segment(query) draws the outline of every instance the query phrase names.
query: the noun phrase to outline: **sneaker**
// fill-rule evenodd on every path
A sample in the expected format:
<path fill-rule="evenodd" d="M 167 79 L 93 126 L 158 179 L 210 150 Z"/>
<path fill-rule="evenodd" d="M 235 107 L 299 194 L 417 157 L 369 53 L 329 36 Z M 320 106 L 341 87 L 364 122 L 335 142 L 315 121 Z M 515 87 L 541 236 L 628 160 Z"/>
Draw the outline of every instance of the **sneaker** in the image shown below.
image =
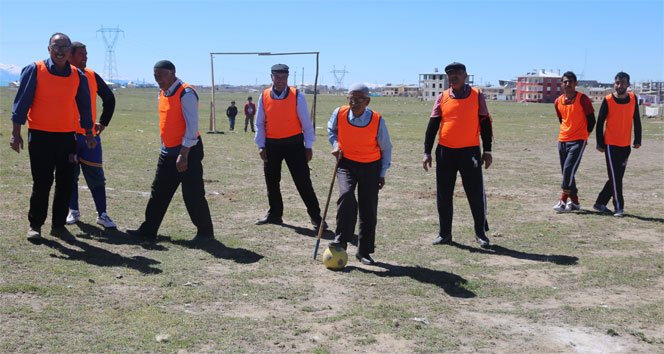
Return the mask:
<path fill-rule="evenodd" d="M 269 214 L 268 214 L 263 218 L 258 220 L 254 223 L 257 225 L 271 224 L 282 225 L 283 221 L 281 217 L 274 217 Z"/>
<path fill-rule="evenodd" d="M 614 213 L 605 205 L 599 204 L 594 204 L 593 207 L 593 209 L 601 213 L 605 213 L 610 214 Z"/>
<path fill-rule="evenodd" d="M 580 202 L 579 204 L 575 203 L 574 202 L 570 200 L 567 204 L 565 208 L 565 211 L 576 211 L 580 210 Z"/>
<path fill-rule="evenodd" d="M 490 246 L 490 240 L 484 235 L 476 235 L 475 237 L 481 248 L 489 248 Z"/>
<path fill-rule="evenodd" d="M 554 210 L 558 212 L 564 212 L 566 209 L 566 204 L 563 200 L 559 200 L 559 202 L 553 207 L 553 211 Z"/>
<path fill-rule="evenodd" d="M 452 242 L 452 236 L 450 233 L 449 235 L 444 236 L 438 235 L 434 240 L 432 245 L 447 244 Z"/>
<path fill-rule="evenodd" d="M 375 262 L 373 258 L 369 255 L 360 255 L 359 253 L 355 253 L 357 254 L 355 255 L 358 261 L 365 265 L 371 265 L 375 264 Z"/>
<path fill-rule="evenodd" d="M 104 212 L 102 214 L 97 217 L 96 223 L 101 225 L 105 227 L 106 228 L 117 228 L 117 226 L 107 214 L 108 213 Z"/>
<path fill-rule="evenodd" d="M 614 214 L 613 215 L 613 216 L 618 217 L 623 217 L 624 215 L 624 211 L 621 209 L 617 210 L 616 210 Z"/>
<path fill-rule="evenodd" d="M 79 221 L 81 216 L 79 210 L 69 209 L 69 211 L 68 215 L 66 219 L 66 223 L 71 225 Z"/>
<path fill-rule="evenodd" d="M 42 242 L 44 240 L 42 236 L 39 228 L 34 228 L 30 227 L 27 233 L 27 240 L 32 243 L 38 244 Z"/>
<path fill-rule="evenodd" d="M 312 224 L 315 228 L 317 230 L 318 230 L 320 226 L 322 218 L 318 217 L 320 218 L 310 218 L 311 225 Z M 325 222 L 323 222 L 323 230 L 327 230 L 328 228 L 328 224 Z"/>

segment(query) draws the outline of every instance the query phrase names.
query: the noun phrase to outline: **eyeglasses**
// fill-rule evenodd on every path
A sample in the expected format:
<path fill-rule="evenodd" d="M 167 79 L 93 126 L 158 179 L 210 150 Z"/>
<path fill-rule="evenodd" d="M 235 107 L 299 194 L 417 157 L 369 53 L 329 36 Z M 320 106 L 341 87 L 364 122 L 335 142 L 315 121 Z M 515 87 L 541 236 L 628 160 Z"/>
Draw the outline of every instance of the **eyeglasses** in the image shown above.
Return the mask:
<path fill-rule="evenodd" d="M 347 96 L 348 100 L 352 102 L 362 102 L 366 100 L 368 98 L 366 97 L 359 97 Z"/>
<path fill-rule="evenodd" d="M 58 51 L 68 51 L 72 48 L 71 47 L 70 45 L 66 46 L 52 44 L 52 45 L 48 46 L 52 49 Z"/>

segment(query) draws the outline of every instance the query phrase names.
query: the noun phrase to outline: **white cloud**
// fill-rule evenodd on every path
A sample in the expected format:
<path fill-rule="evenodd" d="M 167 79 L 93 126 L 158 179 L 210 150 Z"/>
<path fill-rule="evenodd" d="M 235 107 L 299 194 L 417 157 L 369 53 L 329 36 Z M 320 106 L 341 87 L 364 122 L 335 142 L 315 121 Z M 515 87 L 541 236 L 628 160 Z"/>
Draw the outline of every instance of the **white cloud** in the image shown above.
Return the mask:
<path fill-rule="evenodd" d="M 19 75 L 21 72 L 22 68 L 15 65 L 9 64 L 4 64 L 0 63 L 0 70 L 5 71 L 11 74 Z"/>

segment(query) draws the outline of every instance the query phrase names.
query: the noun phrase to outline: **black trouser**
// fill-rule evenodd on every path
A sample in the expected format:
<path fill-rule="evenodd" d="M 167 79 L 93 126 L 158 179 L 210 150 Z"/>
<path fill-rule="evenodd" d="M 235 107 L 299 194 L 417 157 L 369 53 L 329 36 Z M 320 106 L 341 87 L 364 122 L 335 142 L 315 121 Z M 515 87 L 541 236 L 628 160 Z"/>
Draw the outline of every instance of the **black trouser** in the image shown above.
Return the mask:
<path fill-rule="evenodd" d="M 264 163 L 264 172 L 267 188 L 267 194 L 270 207 L 268 213 L 271 217 L 281 218 L 283 215 L 283 202 L 280 187 L 282 160 L 285 160 L 295 185 L 302 199 L 306 206 L 309 216 L 315 220 L 320 220 L 320 207 L 310 179 L 310 172 L 306 157 L 303 135 L 299 134 L 292 137 L 281 139 L 266 139 L 265 148 L 268 161 Z"/>
<path fill-rule="evenodd" d="M 246 115 L 245 120 L 244 130 L 246 133 L 247 129 L 248 124 L 249 125 L 251 129 L 252 132 L 254 132 L 254 115 Z"/>
<path fill-rule="evenodd" d="M 606 145 L 605 156 L 607 165 L 608 179 L 604 186 L 604 187 L 597 197 L 596 204 L 606 205 L 613 196 L 613 204 L 616 211 L 624 209 L 624 204 L 622 182 L 629 156 L 631 152 L 631 148 L 630 145 L 623 147 L 612 145 Z"/>
<path fill-rule="evenodd" d="M 461 176 L 463 185 L 470 207 L 474 222 L 474 228 L 476 235 L 484 235 L 489 229 L 486 217 L 486 201 L 483 182 L 481 153 L 479 146 L 459 148 L 451 148 L 439 145 L 436 150 L 437 206 L 440 226 L 439 235 L 444 236 L 451 235 L 453 214 L 453 197 L 456 179 L 458 170 Z"/>
<path fill-rule="evenodd" d="M 576 196 L 578 192 L 575 180 L 575 175 L 581 160 L 586 144 L 586 140 L 575 140 L 577 141 L 562 142 L 558 142 L 559 155 L 563 179 L 561 186 L 562 190 L 572 196 Z"/>
<path fill-rule="evenodd" d="M 177 155 L 173 156 L 160 155 L 154 180 L 152 184 L 150 198 L 145 211 L 145 220 L 139 229 L 144 235 L 156 235 L 165 214 L 172 198 L 179 185 L 182 184 L 182 193 L 186 208 L 191 220 L 198 230 L 196 235 L 207 236 L 213 236 L 213 227 L 204 188 L 202 160 L 204 156 L 202 140 L 199 139 L 198 143 L 191 148 L 188 157 L 188 169 L 184 172 L 178 172 L 176 168 Z"/>
<path fill-rule="evenodd" d="M 380 159 L 369 163 L 362 163 L 342 158 L 337 169 L 337 178 L 339 190 L 339 197 L 337 201 L 336 232 L 335 242 L 350 242 L 354 234 L 358 211 L 360 219 L 358 237 L 358 248 L 357 253 L 364 256 L 374 252 L 375 236 L 380 173 L 382 167 Z M 358 198 L 354 197 L 356 185 L 358 190 Z"/>
<path fill-rule="evenodd" d="M 65 225 L 69 202 L 73 187 L 75 162 L 70 161 L 70 154 L 76 153 L 76 143 L 75 132 L 60 133 L 28 129 L 28 146 L 33 185 L 28 216 L 30 226 L 34 229 L 40 229 L 46 219 L 48 208 L 49 193 L 54 180 L 55 171 L 55 190 L 52 208 L 52 227 L 59 227 Z"/>

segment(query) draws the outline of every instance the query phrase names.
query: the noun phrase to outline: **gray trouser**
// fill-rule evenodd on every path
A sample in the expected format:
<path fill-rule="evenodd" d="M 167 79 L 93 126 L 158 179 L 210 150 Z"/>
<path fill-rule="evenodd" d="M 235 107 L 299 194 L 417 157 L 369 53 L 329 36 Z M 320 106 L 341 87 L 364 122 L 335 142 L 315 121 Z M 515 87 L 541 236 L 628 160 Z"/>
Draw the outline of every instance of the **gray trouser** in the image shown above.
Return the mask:
<path fill-rule="evenodd" d="M 575 174 L 580 164 L 581 160 L 586 144 L 586 140 L 575 140 L 577 141 L 563 142 L 558 142 L 558 147 L 563 180 L 561 186 L 562 190 L 572 196 L 576 196 L 578 191 L 575 180 Z"/>

